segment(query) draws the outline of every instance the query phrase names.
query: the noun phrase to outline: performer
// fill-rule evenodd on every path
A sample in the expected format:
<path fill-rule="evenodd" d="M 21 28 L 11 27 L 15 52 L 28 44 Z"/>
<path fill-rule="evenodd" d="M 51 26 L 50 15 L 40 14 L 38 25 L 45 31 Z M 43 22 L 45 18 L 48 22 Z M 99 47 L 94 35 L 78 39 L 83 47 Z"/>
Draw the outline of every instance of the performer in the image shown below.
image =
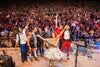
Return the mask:
<path fill-rule="evenodd" d="M 27 48 L 26 50 L 27 46 L 27 43 L 26 45 L 27 41 L 27 37 L 25 32 L 28 27 L 29 23 L 27 23 L 26 27 L 22 30 L 19 26 L 18 30 L 19 32 L 16 36 L 16 41 L 15 50 L 19 42 L 20 45 L 21 51 L 21 57 L 23 64 L 25 60 L 26 62 L 27 60 Z"/>
<path fill-rule="evenodd" d="M 52 32 L 50 33 L 51 37 L 52 38 L 46 38 L 48 39 L 43 38 L 39 35 L 36 36 L 40 37 L 43 41 L 44 40 L 46 44 L 49 48 L 50 49 L 48 49 L 44 52 L 44 56 L 50 60 L 50 64 L 52 64 L 52 67 L 54 67 L 54 61 L 59 60 L 63 57 L 64 57 L 64 53 L 62 53 L 59 49 L 58 47 L 57 49 L 57 46 L 59 42 L 59 38 L 62 34 L 66 28 L 66 26 L 62 31 L 61 33 L 60 31 L 60 34 L 56 36 L 54 32 Z"/>
<path fill-rule="evenodd" d="M 70 36 L 69 27 L 70 26 L 66 25 L 66 29 L 63 35 L 64 40 L 63 43 L 62 48 L 62 52 L 64 52 L 67 45 L 67 58 L 69 61 L 69 57 L 70 47 L 71 42 L 70 41 Z"/>
<path fill-rule="evenodd" d="M 46 38 L 50 38 L 50 33 L 47 28 L 47 27 L 44 28 L 43 37 Z M 44 50 L 49 48 L 47 46 L 43 41 L 43 45 L 45 46 Z"/>
<path fill-rule="evenodd" d="M 43 36 L 45 38 L 50 38 L 50 35 L 48 30 L 46 26 L 44 29 Z"/>
<path fill-rule="evenodd" d="M 37 36 L 35 36 L 39 34 L 37 26 L 36 28 L 35 26 L 33 32 L 32 30 L 32 35 L 33 35 L 35 39 L 34 40 L 34 45 L 35 43 L 37 48 L 36 51 L 37 57 L 39 55 L 38 51 L 39 53 L 39 43 L 36 41 L 38 41 L 38 37 Z"/>
<path fill-rule="evenodd" d="M 30 60 L 33 61 L 32 55 L 31 57 L 32 52 L 34 52 L 35 60 L 38 61 L 39 61 L 36 54 L 36 48 L 37 46 L 34 41 L 36 40 L 34 40 L 35 38 L 30 31 L 28 34 L 29 35 L 27 39 L 29 39 L 27 41 L 29 48 L 29 52 Z"/>
<path fill-rule="evenodd" d="M 57 13 L 56 20 L 56 24 L 55 22 L 56 28 L 56 32 L 58 36 L 62 30 L 62 29 L 63 28 L 61 24 L 58 28 L 57 21 L 58 15 Z M 59 38 L 59 48 L 61 51 L 62 48 L 62 44 L 63 42 L 62 37 L 62 33 L 61 36 Z"/>
<path fill-rule="evenodd" d="M 39 48 L 41 57 L 43 57 L 44 52 L 44 48 L 43 41 L 42 39 L 38 38 L 39 42 L 38 40 L 39 44 Z M 43 35 L 43 32 L 41 28 L 39 28 L 39 34 L 42 38 Z"/>

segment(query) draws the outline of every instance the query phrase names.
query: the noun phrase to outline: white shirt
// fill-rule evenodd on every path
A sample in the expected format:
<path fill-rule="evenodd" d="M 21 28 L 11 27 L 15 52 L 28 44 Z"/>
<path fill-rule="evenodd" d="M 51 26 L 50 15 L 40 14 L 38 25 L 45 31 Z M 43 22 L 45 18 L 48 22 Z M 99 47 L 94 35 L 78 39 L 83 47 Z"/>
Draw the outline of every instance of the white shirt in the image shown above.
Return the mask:
<path fill-rule="evenodd" d="M 72 26 L 76 26 L 74 21 L 72 24 Z"/>
<path fill-rule="evenodd" d="M 9 13 L 6 17 L 6 18 L 10 18 L 10 17 Z"/>
<path fill-rule="evenodd" d="M 1 32 L 1 36 L 4 36 L 5 34 L 5 32 Z"/>
<path fill-rule="evenodd" d="M 70 39 L 70 32 L 69 31 L 65 31 L 64 34 L 64 38 L 65 40 Z"/>
<path fill-rule="evenodd" d="M 16 36 L 16 41 L 18 44 L 19 40 L 19 37 L 20 35 L 20 44 L 26 44 L 27 40 L 27 37 L 25 31 L 27 30 L 23 29 L 22 33 L 23 32 L 22 34 L 21 32 L 18 37 L 18 33 Z"/>
<path fill-rule="evenodd" d="M 77 32 L 80 28 L 78 25 L 76 28 Z"/>

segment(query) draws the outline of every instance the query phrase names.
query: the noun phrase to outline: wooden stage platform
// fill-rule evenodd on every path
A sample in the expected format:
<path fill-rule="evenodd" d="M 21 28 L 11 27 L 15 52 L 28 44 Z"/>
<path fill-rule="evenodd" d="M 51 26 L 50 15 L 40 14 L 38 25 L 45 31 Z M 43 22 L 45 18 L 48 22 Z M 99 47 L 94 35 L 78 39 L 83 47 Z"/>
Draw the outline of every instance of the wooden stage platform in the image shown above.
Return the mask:
<path fill-rule="evenodd" d="M 15 61 L 16 67 L 49 67 L 49 61 L 47 60 L 43 57 L 38 56 L 39 61 L 38 62 L 34 60 L 36 59 L 33 58 L 33 62 L 30 61 L 28 57 L 28 62 L 22 63 L 21 60 L 20 51 L 19 47 L 16 51 L 14 48 L 0 48 L 0 54 L 2 54 L 2 50 L 6 50 L 5 51 L 7 50 L 7 54 L 11 56 L 12 56 L 14 63 Z M 100 50 L 98 49 L 93 49 L 93 58 L 91 59 L 86 56 L 80 56 L 82 55 L 78 56 L 78 67 L 100 67 Z M 75 65 L 75 55 L 74 54 L 70 54 L 70 60 L 67 60 L 66 57 L 59 61 L 57 61 L 53 64 L 55 64 L 55 67 L 74 67 Z M 66 56 L 66 53 L 65 54 Z"/>

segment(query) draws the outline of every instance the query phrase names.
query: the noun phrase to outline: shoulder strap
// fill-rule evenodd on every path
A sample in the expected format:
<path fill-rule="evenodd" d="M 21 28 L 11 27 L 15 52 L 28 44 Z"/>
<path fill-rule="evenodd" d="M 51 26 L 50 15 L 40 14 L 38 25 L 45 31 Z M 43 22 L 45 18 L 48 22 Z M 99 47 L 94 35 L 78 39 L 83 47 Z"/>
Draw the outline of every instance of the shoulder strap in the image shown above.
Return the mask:
<path fill-rule="evenodd" d="M 18 32 L 19 44 L 20 46 L 20 36 Z"/>

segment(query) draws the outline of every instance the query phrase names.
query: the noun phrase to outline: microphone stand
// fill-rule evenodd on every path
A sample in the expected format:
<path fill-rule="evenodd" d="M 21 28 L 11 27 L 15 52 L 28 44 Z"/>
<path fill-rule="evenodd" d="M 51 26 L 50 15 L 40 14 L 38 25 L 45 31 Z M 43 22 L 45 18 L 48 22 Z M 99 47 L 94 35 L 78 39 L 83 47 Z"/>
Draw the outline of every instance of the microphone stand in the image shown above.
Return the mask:
<path fill-rule="evenodd" d="M 78 47 L 80 46 L 77 45 L 76 55 L 75 62 L 75 67 L 77 67 L 77 61 L 78 51 Z"/>
<path fill-rule="evenodd" d="M 77 63 L 78 55 L 78 50 L 79 46 L 82 47 L 86 47 L 86 45 L 84 45 L 78 44 L 78 41 L 80 40 L 77 40 L 75 45 L 77 46 L 76 54 L 75 61 L 75 67 L 77 67 Z M 84 38 L 84 40 L 85 40 L 85 39 Z"/>
<path fill-rule="evenodd" d="M 78 48 L 79 46 L 84 47 L 86 46 L 84 45 L 78 44 L 74 44 L 77 46 L 76 54 L 75 63 L 75 67 L 77 67 L 77 63 L 78 55 Z"/>
<path fill-rule="evenodd" d="M 80 46 L 77 45 L 76 56 L 75 59 L 75 67 L 77 67 L 77 63 L 78 53 L 78 47 Z M 78 40 L 79 41 L 77 38 L 76 43 L 77 44 L 78 44 Z M 77 36 L 78 36 L 78 35 L 77 34 Z"/>

